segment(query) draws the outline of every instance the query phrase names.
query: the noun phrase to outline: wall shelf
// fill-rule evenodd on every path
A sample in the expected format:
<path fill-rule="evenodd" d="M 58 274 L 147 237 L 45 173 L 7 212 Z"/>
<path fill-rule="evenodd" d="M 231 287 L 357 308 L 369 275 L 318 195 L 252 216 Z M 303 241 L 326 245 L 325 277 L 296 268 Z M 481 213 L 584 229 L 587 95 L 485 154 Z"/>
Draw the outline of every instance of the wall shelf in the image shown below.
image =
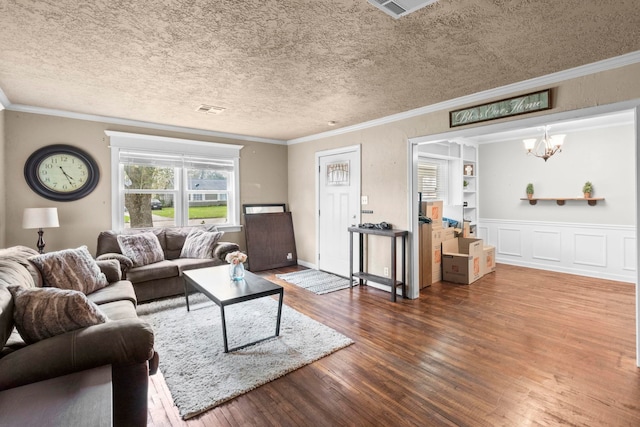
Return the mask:
<path fill-rule="evenodd" d="M 563 206 L 566 201 L 587 201 L 589 206 L 595 206 L 597 203 L 597 201 L 601 201 L 605 198 L 530 198 L 532 199 L 526 198 L 522 198 L 519 200 L 525 200 L 529 201 L 530 205 L 536 205 L 538 200 L 544 201 L 549 200 L 556 201 L 559 206 Z"/>

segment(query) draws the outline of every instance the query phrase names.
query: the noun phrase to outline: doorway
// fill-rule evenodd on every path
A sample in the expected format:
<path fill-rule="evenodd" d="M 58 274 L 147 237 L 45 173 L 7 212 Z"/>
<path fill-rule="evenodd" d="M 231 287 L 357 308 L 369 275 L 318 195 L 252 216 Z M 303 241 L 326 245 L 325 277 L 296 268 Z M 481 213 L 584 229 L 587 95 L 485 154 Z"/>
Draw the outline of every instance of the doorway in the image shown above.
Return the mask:
<path fill-rule="evenodd" d="M 635 226 L 634 230 L 635 240 L 635 249 L 636 253 L 634 266 L 636 293 L 636 364 L 640 367 L 640 340 L 638 336 L 640 332 L 640 294 L 638 288 L 640 281 L 640 272 L 638 258 L 640 251 L 640 242 L 638 238 L 637 227 L 640 222 L 640 185 L 637 185 L 638 171 L 640 164 L 640 151 L 638 147 L 640 140 L 640 130 L 638 126 L 638 120 L 640 112 L 639 100 L 618 103 L 552 114 L 502 123 L 415 138 L 409 140 L 409 164 L 413 166 L 409 172 L 410 192 L 415 196 L 410 199 L 409 214 L 409 223 L 413 237 L 417 234 L 418 226 L 417 168 L 418 160 L 418 144 L 431 143 L 441 141 L 453 141 L 467 138 L 481 144 L 484 138 L 494 138 L 498 134 L 513 136 L 517 134 L 521 129 L 582 120 L 586 121 L 596 117 L 627 112 L 633 115 L 634 142 L 635 152 L 635 179 L 636 183 L 634 191 L 635 197 Z M 410 288 L 410 296 L 416 299 L 419 295 L 419 286 L 416 280 L 418 272 L 418 240 L 413 238 L 412 243 L 412 282 Z"/>
<path fill-rule="evenodd" d="M 316 265 L 321 270 L 345 277 L 349 276 L 349 238 L 348 227 L 360 223 L 360 145 L 333 150 L 324 151 L 316 153 L 317 177 L 317 240 L 318 244 Z"/>

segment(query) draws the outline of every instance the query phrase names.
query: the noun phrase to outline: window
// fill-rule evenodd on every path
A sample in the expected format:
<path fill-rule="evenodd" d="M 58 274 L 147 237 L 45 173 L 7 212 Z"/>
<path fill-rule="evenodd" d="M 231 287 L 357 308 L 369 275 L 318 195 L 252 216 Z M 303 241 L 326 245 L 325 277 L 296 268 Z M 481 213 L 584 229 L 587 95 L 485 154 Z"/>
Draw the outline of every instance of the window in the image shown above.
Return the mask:
<path fill-rule="evenodd" d="M 429 158 L 420 158 L 418 164 L 418 191 L 422 193 L 423 200 L 432 199 L 443 200 L 446 205 L 448 201 L 448 162 L 445 160 Z"/>
<path fill-rule="evenodd" d="M 112 160 L 112 225 L 114 229 L 149 227 L 182 226 L 201 224 L 213 224 L 228 231 L 240 231 L 239 198 L 239 152 L 242 146 L 186 140 L 118 132 L 106 131 L 111 140 Z"/>

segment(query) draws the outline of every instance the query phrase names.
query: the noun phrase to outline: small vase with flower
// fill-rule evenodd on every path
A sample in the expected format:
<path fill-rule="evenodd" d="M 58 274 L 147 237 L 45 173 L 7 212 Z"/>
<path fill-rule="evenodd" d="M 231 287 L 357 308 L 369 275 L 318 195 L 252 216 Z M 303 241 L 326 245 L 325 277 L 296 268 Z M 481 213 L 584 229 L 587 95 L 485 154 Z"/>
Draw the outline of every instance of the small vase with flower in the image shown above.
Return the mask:
<path fill-rule="evenodd" d="M 247 255 L 239 251 L 229 252 L 225 257 L 225 261 L 229 264 L 229 271 L 230 277 L 232 281 L 239 281 L 244 280 L 245 271 L 243 263 L 247 260 Z"/>

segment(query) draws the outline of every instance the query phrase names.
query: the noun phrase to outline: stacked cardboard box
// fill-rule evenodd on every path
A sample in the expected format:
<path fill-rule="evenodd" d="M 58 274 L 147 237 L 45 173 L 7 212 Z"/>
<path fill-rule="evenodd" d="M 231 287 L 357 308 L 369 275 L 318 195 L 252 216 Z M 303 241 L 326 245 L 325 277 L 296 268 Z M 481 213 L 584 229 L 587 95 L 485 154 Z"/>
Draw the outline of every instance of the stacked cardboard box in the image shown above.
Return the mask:
<path fill-rule="evenodd" d="M 433 265 L 433 260 L 431 255 L 432 245 L 432 231 L 433 229 L 432 224 L 420 224 L 419 239 L 419 279 L 420 289 L 430 286 L 432 282 L 431 280 Z"/>
<path fill-rule="evenodd" d="M 472 283 L 482 277 L 481 262 L 483 258 L 483 243 L 482 239 L 465 238 L 454 238 L 442 242 L 442 259 L 443 279 L 450 282 L 468 284 Z"/>
<path fill-rule="evenodd" d="M 455 231 L 451 228 L 443 228 L 439 230 L 434 230 L 432 234 L 432 260 L 433 264 L 432 279 L 432 283 L 440 281 L 443 279 L 442 260 L 442 243 L 455 238 Z"/>
<path fill-rule="evenodd" d="M 461 229 L 443 228 L 442 224 L 443 202 L 439 201 L 422 202 L 421 209 L 423 216 L 430 218 L 433 223 L 420 225 L 419 236 L 420 241 L 419 248 L 419 281 L 421 289 L 442 280 L 458 283 L 470 284 L 486 274 L 495 271 L 495 246 L 483 246 L 483 240 L 475 238 L 475 230 L 468 221 L 464 221 Z M 456 237 L 457 233 L 463 237 Z"/>
<path fill-rule="evenodd" d="M 433 229 L 438 229 L 442 228 L 443 201 L 432 201 L 422 202 L 421 210 L 422 215 L 432 220 L 432 224 Z"/>
<path fill-rule="evenodd" d="M 420 224 L 420 242 L 419 249 L 420 253 L 419 260 L 419 280 L 421 289 L 430 285 L 435 282 L 442 280 L 442 242 L 456 237 L 452 228 L 442 228 L 440 223 L 439 229 L 432 224 Z"/>
<path fill-rule="evenodd" d="M 462 237 L 471 238 L 476 238 L 476 227 L 471 225 L 472 224 L 468 221 L 463 221 Z"/>
<path fill-rule="evenodd" d="M 495 271 L 496 266 L 495 257 L 495 246 L 483 246 L 483 257 L 481 261 L 481 272 L 482 276 Z"/>

